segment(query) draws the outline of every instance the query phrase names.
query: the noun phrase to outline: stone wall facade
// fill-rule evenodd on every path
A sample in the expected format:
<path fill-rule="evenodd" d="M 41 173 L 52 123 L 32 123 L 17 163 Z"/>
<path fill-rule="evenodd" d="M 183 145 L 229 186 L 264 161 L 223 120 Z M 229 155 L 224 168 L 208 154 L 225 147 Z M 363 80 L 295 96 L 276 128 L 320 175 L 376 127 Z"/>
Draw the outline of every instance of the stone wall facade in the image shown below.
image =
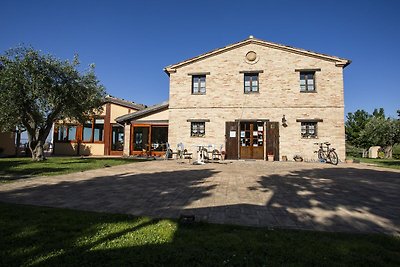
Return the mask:
<path fill-rule="evenodd" d="M 279 142 L 280 158 L 285 155 L 290 161 L 294 154 L 299 154 L 307 160 L 317 160 L 314 151 L 318 149 L 314 142 L 329 142 L 336 148 L 340 161 L 345 159 L 344 103 L 343 72 L 343 65 L 337 65 L 335 61 L 324 58 L 302 54 L 252 43 L 249 43 L 191 63 L 177 67 L 175 71 L 170 73 L 169 120 L 169 141 L 172 148 L 182 141 L 189 150 L 195 151 L 194 145 L 201 144 L 212 144 L 225 146 L 225 121 L 267 119 L 273 122 L 279 122 Z M 299 69 L 318 69 L 315 73 L 315 80 L 316 92 L 300 92 L 300 78 Z M 259 93 L 244 94 L 244 73 L 249 71 L 262 71 L 259 75 Z M 296 121 L 300 119 L 320 119 L 317 125 L 318 137 L 307 139 L 301 137 L 301 122 Z M 192 73 L 206 73 L 206 95 L 192 95 Z M 205 123 L 205 137 L 190 137 L 190 120 L 199 119 L 210 120 Z M 257 57 L 256 63 L 249 64 L 245 57 L 249 51 L 254 51 Z M 287 127 L 283 127 L 281 122 L 284 114 L 287 121 Z"/>

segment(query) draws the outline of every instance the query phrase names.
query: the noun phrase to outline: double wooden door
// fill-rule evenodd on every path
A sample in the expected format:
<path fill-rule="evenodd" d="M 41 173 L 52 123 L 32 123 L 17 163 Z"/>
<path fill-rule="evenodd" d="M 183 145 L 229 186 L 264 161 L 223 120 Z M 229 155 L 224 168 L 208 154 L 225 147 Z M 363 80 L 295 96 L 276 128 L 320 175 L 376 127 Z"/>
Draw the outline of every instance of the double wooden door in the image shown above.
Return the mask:
<path fill-rule="evenodd" d="M 234 122 L 226 122 L 226 159 L 262 159 L 267 158 L 268 154 L 274 154 L 274 160 L 279 160 L 279 122 L 251 121 L 236 121 Z"/>
<path fill-rule="evenodd" d="M 260 122 L 240 122 L 240 137 L 239 141 L 240 149 L 240 159 L 264 159 L 264 124 L 261 120 Z"/>

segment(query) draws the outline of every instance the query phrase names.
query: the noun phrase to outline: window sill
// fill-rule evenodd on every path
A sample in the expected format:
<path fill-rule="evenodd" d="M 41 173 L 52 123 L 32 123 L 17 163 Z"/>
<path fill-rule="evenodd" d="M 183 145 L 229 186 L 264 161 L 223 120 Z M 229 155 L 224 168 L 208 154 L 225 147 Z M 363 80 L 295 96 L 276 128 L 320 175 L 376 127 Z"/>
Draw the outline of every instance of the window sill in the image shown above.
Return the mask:
<path fill-rule="evenodd" d="M 315 90 L 313 91 L 300 91 L 300 93 L 317 93 L 317 91 Z"/>
<path fill-rule="evenodd" d="M 206 93 L 193 93 L 190 95 L 206 95 Z"/>
<path fill-rule="evenodd" d="M 308 137 L 300 137 L 303 139 L 318 139 L 318 136 L 310 137 L 312 136 Z"/>
<path fill-rule="evenodd" d="M 194 136 L 192 135 L 189 137 L 194 138 L 205 138 L 205 136 Z"/>
<path fill-rule="evenodd" d="M 244 92 L 244 94 L 259 94 L 259 91 L 252 91 L 250 92 Z"/>

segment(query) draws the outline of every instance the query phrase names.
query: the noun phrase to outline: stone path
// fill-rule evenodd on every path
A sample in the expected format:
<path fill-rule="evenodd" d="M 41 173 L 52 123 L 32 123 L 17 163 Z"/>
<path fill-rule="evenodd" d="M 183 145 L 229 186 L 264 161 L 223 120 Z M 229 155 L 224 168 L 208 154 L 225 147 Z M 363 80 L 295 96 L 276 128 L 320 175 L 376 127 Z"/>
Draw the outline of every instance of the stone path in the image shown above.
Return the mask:
<path fill-rule="evenodd" d="M 237 161 L 221 164 L 191 165 L 174 161 L 150 161 L 130 164 L 72 174 L 48 177 L 38 177 L 0 185 L 0 201 L 27 204 L 95 211 L 173 218 L 183 215 L 195 215 L 196 219 L 216 223 L 330 231 L 353 232 L 378 232 L 399 235 L 400 231 L 400 171 L 373 167 L 361 164 L 343 164 L 336 166 L 318 163 L 269 162 L 255 161 Z"/>

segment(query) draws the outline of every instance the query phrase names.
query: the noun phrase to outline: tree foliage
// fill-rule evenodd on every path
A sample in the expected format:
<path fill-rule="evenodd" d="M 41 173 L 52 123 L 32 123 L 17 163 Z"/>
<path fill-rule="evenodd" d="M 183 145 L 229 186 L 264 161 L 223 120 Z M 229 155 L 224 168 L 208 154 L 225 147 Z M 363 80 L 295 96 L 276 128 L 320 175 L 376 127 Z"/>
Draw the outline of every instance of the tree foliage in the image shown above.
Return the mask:
<path fill-rule="evenodd" d="M 348 142 L 352 145 L 357 147 L 366 148 L 370 146 L 370 145 L 365 139 L 361 138 L 361 133 L 365 128 L 366 125 L 371 117 L 371 115 L 367 112 L 363 110 L 358 110 L 354 113 L 348 113 L 347 118 L 345 125 L 346 137 Z"/>
<path fill-rule="evenodd" d="M 400 142 L 400 121 L 391 118 L 387 118 L 380 116 L 374 117 L 369 120 L 364 129 L 361 133 L 361 139 L 366 140 L 369 144 L 380 146 L 384 149 L 386 158 L 392 158 L 393 147 L 395 144 Z"/>
<path fill-rule="evenodd" d="M 43 145 L 55 121 L 66 118 L 75 119 L 82 122 L 100 109 L 105 93 L 104 87 L 98 81 L 95 74 L 93 65 L 84 73 L 79 72 L 78 68 L 80 64 L 77 56 L 71 61 L 62 61 L 49 54 L 44 54 L 30 47 L 18 47 L 7 51 L 4 55 L 0 55 L 0 104 L 0 130 L 13 130 L 17 127 L 23 127 L 27 131 L 29 143 L 33 159 L 39 160 L 43 159 Z"/>
<path fill-rule="evenodd" d="M 374 109 L 372 115 L 363 110 L 358 110 L 354 113 L 348 113 L 346 124 L 346 135 L 348 143 L 356 147 L 367 149 L 371 146 L 380 146 L 384 149 L 386 158 L 392 158 L 393 145 L 400 143 L 400 121 L 393 118 L 386 118 L 383 107 L 378 109 Z"/>

